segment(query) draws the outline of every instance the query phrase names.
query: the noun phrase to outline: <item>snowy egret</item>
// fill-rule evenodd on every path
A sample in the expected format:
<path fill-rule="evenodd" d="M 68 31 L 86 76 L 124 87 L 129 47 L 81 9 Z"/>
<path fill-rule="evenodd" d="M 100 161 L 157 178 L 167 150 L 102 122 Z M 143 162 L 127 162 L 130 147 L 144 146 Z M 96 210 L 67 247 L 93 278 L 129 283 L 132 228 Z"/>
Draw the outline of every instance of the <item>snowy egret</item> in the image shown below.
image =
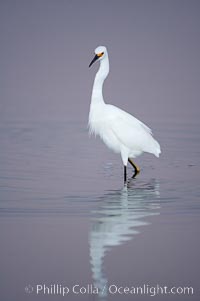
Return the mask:
<path fill-rule="evenodd" d="M 109 71 L 109 61 L 107 49 L 103 46 L 100 46 L 95 49 L 95 55 L 89 66 L 89 67 L 96 61 L 100 61 L 100 66 L 98 71 L 96 74 L 93 86 L 89 116 L 89 127 L 90 133 L 94 133 L 95 135 L 99 135 L 106 145 L 116 153 L 120 153 L 124 167 L 124 182 L 127 182 L 127 172 L 126 170 L 128 161 L 134 169 L 134 173 L 133 177 L 135 177 L 140 171 L 139 167 L 131 160 L 144 152 L 153 153 L 157 158 L 161 152 L 159 143 L 153 138 L 151 129 L 139 120 L 128 113 L 113 105 L 107 104 L 104 101 L 102 91 L 104 81 L 108 75 Z"/>

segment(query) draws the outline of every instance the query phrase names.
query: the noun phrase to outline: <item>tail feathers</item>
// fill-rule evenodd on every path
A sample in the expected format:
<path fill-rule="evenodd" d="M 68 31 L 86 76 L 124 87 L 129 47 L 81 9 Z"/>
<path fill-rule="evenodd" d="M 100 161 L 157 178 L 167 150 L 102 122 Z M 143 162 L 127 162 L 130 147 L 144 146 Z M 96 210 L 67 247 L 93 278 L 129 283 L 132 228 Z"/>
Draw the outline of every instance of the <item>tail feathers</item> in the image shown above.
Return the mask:
<path fill-rule="evenodd" d="M 158 158 L 161 153 L 161 150 L 160 149 L 156 149 L 158 150 L 154 153 L 157 158 Z"/>
<path fill-rule="evenodd" d="M 161 149 L 159 143 L 155 140 L 154 139 L 155 145 L 154 155 L 157 157 L 159 157 L 159 156 L 161 153 Z"/>
<path fill-rule="evenodd" d="M 148 149 L 146 151 L 153 154 L 157 157 L 159 157 L 159 156 L 161 153 L 161 149 L 159 143 L 152 137 L 150 138 L 152 138 L 150 142 L 149 140 Z"/>

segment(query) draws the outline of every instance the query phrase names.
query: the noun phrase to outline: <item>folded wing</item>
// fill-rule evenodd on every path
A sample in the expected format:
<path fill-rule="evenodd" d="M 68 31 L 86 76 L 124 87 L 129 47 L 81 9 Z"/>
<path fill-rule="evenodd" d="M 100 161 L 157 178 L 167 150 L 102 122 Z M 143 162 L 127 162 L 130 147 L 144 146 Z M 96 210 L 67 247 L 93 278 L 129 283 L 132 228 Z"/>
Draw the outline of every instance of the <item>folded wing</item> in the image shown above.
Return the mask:
<path fill-rule="evenodd" d="M 112 105 L 107 105 L 108 113 L 109 117 L 108 119 L 109 125 L 115 135 L 120 142 L 131 151 L 134 153 L 148 152 L 153 154 L 158 157 L 161 151 L 159 143 L 153 138 L 151 129 L 139 120 L 128 113 Z"/>

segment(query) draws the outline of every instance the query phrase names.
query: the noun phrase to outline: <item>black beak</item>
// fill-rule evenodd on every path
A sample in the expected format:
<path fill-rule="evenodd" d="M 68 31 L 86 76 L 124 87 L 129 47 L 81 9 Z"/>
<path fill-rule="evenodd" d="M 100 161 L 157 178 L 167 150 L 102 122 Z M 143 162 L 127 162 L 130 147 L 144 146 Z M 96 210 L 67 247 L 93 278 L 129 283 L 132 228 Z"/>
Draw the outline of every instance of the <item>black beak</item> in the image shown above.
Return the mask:
<path fill-rule="evenodd" d="M 98 55 L 95 55 L 95 56 L 89 65 L 90 68 L 92 64 L 97 60 L 98 60 L 99 56 L 98 58 Z"/>

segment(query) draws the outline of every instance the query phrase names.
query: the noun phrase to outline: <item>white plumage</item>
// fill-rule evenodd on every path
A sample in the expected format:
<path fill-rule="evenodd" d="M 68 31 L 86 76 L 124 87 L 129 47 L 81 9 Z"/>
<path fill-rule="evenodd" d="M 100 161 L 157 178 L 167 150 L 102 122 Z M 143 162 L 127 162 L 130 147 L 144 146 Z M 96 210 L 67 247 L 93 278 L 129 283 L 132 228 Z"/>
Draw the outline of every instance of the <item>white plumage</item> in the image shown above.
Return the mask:
<path fill-rule="evenodd" d="M 129 158 L 134 158 L 145 152 L 151 153 L 158 157 L 161 152 L 159 143 L 153 138 L 151 129 L 139 120 L 128 113 L 115 106 L 105 103 L 103 97 L 102 90 L 104 81 L 109 73 L 109 62 L 107 49 L 103 46 L 100 46 L 95 49 L 95 56 L 89 66 L 91 66 L 96 60 L 100 60 L 100 66 L 95 78 L 92 93 L 89 117 L 89 128 L 90 132 L 100 136 L 106 145 L 116 153 L 120 153 L 125 169 Z M 139 169 L 137 170 L 136 165 L 131 163 L 139 173 Z M 126 181 L 126 175 L 124 180 Z"/>

